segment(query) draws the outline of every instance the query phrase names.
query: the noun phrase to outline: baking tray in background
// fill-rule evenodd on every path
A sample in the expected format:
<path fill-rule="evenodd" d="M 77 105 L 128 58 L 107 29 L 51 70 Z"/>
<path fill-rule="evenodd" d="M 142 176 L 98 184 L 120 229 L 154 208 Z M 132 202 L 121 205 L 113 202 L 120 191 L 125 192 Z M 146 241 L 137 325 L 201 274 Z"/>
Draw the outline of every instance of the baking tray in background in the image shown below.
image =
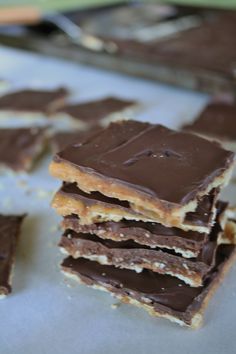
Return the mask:
<path fill-rule="evenodd" d="M 37 26 L 24 28 L 10 28 L 7 30 L 3 28 L 0 32 L 0 43 L 6 45 L 34 51 L 53 56 L 64 58 L 78 62 L 128 74 L 184 87 L 188 89 L 197 90 L 213 94 L 228 95 L 235 97 L 236 93 L 236 77 L 210 68 L 206 69 L 197 66 L 193 67 L 186 64 L 186 59 L 182 65 L 180 60 L 176 64 L 174 58 L 168 61 L 157 55 L 154 59 L 147 56 L 139 56 L 135 49 L 133 53 L 129 48 L 129 44 L 121 43 L 121 49 L 116 53 L 109 53 L 102 51 L 96 51 L 74 44 L 64 35 L 53 26 L 47 22 L 43 22 Z M 125 8 L 120 5 L 110 8 L 101 8 L 76 12 L 76 11 L 65 14 L 70 20 L 86 29 L 94 31 L 96 36 L 96 29 L 103 28 L 109 25 L 109 16 L 111 16 L 110 23 L 117 11 L 123 11 L 135 9 L 139 6 L 145 6 L 132 3 Z M 162 23 L 171 19 L 175 20 L 183 17 L 190 16 L 210 19 L 222 13 L 218 10 L 211 10 L 191 7 L 169 6 L 173 11 L 171 14 L 165 13 L 158 21 Z M 114 34 L 110 26 L 106 32 Z"/>

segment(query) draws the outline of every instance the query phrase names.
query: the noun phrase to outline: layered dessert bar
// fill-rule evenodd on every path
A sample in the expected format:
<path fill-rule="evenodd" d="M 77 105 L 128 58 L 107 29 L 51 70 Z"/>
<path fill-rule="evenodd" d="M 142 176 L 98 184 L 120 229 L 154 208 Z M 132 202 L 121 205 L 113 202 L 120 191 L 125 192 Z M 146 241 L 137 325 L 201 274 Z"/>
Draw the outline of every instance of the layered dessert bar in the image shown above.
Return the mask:
<path fill-rule="evenodd" d="M 52 205 L 60 215 L 65 216 L 73 214 L 77 214 L 80 215 L 80 225 L 88 225 L 99 222 L 113 221 L 132 220 L 148 222 L 155 222 L 155 218 L 148 217 L 138 212 L 134 211 L 128 202 L 113 198 L 109 198 L 98 192 L 85 193 L 77 187 L 75 183 L 64 183 L 55 195 L 52 202 Z M 210 194 L 203 197 L 199 202 L 196 211 L 187 213 L 180 229 L 187 231 L 189 230 L 209 233 L 215 217 L 216 209 L 216 198 L 219 191 L 213 190 Z"/>
<path fill-rule="evenodd" d="M 191 287 L 178 279 L 168 275 L 163 275 L 147 270 L 137 273 L 131 270 L 117 268 L 113 266 L 103 265 L 96 262 L 81 258 L 75 259 L 71 257 L 66 258 L 62 264 L 62 269 L 64 274 L 75 279 L 81 283 L 96 289 L 107 291 L 125 303 L 129 303 L 145 309 L 152 315 L 165 318 L 180 325 L 184 325 L 193 328 L 198 328 L 202 323 L 204 311 L 211 297 L 225 276 L 226 273 L 236 258 L 235 245 L 219 245 L 217 252 L 215 266 L 208 275 L 202 287 Z"/>
<path fill-rule="evenodd" d="M 143 215 L 150 220 L 169 226 L 181 227 L 186 217 L 186 213 L 196 211 L 201 198 L 216 188 L 221 188 L 227 184 L 232 172 L 234 164 L 234 153 L 223 149 L 216 143 L 185 132 L 177 132 L 160 125 L 155 125 L 133 121 L 124 121 L 112 124 L 98 134 L 80 144 L 75 144 L 56 154 L 50 166 L 50 171 L 53 176 L 67 182 L 76 183 L 81 190 L 88 193 L 97 192 L 106 196 L 128 202 L 132 210 Z"/>
<path fill-rule="evenodd" d="M 191 123 L 187 124 L 182 127 L 183 130 L 187 130 L 209 138 L 221 141 L 224 145 L 235 150 L 236 146 L 236 120 L 236 104 L 230 103 L 218 102 L 214 102 L 207 105 L 197 118 Z"/>
<path fill-rule="evenodd" d="M 46 115 L 55 110 L 60 106 L 63 105 L 68 94 L 68 91 L 64 88 L 59 88 L 52 90 L 35 89 L 24 89 L 16 91 L 6 93 L 0 97 L 0 117 L 9 116 L 24 116 L 35 117 L 36 114 Z"/>
<path fill-rule="evenodd" d="M 137 102 L 133 100 L 127 100 L 115 97 L 106 97 L 97 100 L 78 103 L 72 104 L 68 104 L 58 109 L 55 115 L 60 116 L 66 117 L 69 119 L 81 129 L 86 130 L 94 127 L 95 126 L 105 126 L 112 121 L 116 121 L 122 119 L 127 119 L 132 117 L 134 113 L 138 106 Z"/>
<path fill-rule="evenodd" d="M 0 168 L 3 170 L 10 170 L 16 172 L 30 171 L 36 161 L 42 153 L 45 148 L 47 140 L 47 129 L 34 127 L 35 128 L 0 129 Z"/>
<path fill-rule="evenodd" d="M 71 229 L 66 229 L 59 244 L 63 253 L 70 255 L 74 258 L 81 257 L 99 262 L 100 264 L 111 265 L 122 268 L 131 269 L 140 272 L 144 269 L 148 269 L 161 274 L 168 274 L 176 277 L 188 284 L 195 287 L 201 286 L 206 276 L 215 264 L 215 257 L 219 243 L 219 239 L 223 233 L 223 229 L 225 224 L 221 226 L 221 220 L 225 219 L 225 215 L 224 203 L 218 202 L 218 211 L 216 221 L 209 236 L 202 245 L 197 257 L 189 259 L 185 257 L 181 257 L 175 250 L 175 244 L 169 236 L 169 247 L 172 251 L 169 250 L 164 247 L 150 247 L 140 244 L 136 241 L 130 240 L 124 240 L 120 241 L 103 237 L 99 237 L 91 233 L 78 233 Z M 182 242 L 184 243 L 185 237 L 183 236 Z M 229 237 L 225 234 L 224 238 Z M 128 232 L 132 233 L 132 229 Z"/>

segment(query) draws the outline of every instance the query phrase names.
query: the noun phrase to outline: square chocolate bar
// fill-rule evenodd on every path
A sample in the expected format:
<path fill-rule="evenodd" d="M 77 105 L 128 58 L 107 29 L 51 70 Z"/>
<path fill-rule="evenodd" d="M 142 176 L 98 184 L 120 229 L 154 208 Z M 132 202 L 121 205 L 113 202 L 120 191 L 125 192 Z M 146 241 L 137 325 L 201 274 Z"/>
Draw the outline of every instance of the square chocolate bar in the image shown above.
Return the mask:
<path fill-rule="evenodd" d="M 4 95 L 0 96 L 0 113 L 1 117 L 4 117 L 4 114 L 11 112 L 15 115 L 24 114 L 31 115 L 32 117 L 37 113 L 47 114 L 54 111 L 55 109 L 64 104 L 65 99 L 69 92 L 64 88 L 60 88 L 52 90 L 35 89 L 31 89 L 22 89 L 22 90 L 5 93 Z"/>
<path fill-rule="evenodd" d="M 12 170 L 15 172 L 30 171 L 33 165 L 33 164 L 43 151 L 45 147 L 47 138 L 47 130 L 44 128 L 35 128 L 28 128 L 6 129 L 0 129 L 0 168 L 3 169 Z"/>
<path fill-rule="evenodd" d="M 106 97 L 101 99 L 72 104 L 69 104 L 58 109 L 58 111 L 54 113 L 55 117 L 58 116 L 64 116 L 68 118 L 81 129 L 83 130 L 92 128 L 96 126 L 105 126 L 112 121 L 116 121 L 122 119 L 127 119 L 132 117 L 134 112 L 138 105 L 137 101 L 131 100 L 125 100 L 120 98 L 114 97 Z"/>
<path fill-rule="evenodd" d="M 226 144 L 231 147 L 235 148 L 236 146 L 236 104 L 220 102 L 213 102 L 208 104 L 204 110 L 200 114 L 192 123 L 184 125 L 182 129 L 187 131 L 187 130 L 212 139 L 216 139 Z"/>
<path fill-rule="evenodd" d="M 113 123 L 106 129 L 79 144 L 75 144 L 56 154 L 50 166 L 50 171 L 53 176 L 67 182 L 76 182 L 80 189 L 89 193 L 96 191 L 108 197 L 118 199 L 122 201 L 127 201 L 134 212 L 144 215 L 147 219 L 170 226 L 181 227 L 187 213 L 196 211 L 199 201 L 204 196 L 210 193 L 213 189 L 222 187 L 227 184 L 232 172 L 234 163 L 234 153 L 223 149 L 216 143 L 188 133 L 175 131 L 160 125 L 155 125 L 133 121 L 123 121 L 117 123 Z"/>

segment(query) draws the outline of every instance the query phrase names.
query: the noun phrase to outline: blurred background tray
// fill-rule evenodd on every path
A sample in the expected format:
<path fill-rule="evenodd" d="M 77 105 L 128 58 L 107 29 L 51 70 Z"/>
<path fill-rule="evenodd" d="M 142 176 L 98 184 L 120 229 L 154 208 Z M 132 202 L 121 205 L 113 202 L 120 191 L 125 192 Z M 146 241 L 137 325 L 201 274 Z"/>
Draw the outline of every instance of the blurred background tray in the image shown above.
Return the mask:
<path fill-rule="evenodd" d="M 168 36 L 158 39 L 154 52 L 149 43 L 137 40 L 131 36 L 146 27 L 151 27 L 149 33 L 153 33 L 153 26 L 173 21 L 174 25 L 181 19 L 191 19 L 189 29 L 177 32 L 177 39 L 196 27 L 200 27 L 206 23 L 213 22 L 221 16 L 228 16 L 230 12 L 203 8 L 198 8 L 182 6 L 156 5 L 156 12 L 153 5 L 144 5 L 136 3 L 125 4 L 121 3 L 110 6 L 102 6 L 85 9 L 79 11 L 75 10 L 64 13 L 65 17 L 75 24 L 85 33 L 115 44 L 118 50 L 109 52 L 105 50 L 94 50 L 89 43 L 89 48 L 80 43 L 73 43 L 69 37 L 56 25 L 61 22 L 58 14 L 50 15 L 49 21 L 45 19 L 35 26 L 0 27 L 0 43 L 7 45 L 21 48 L 92 65 L 111 70 L 115 70 L 129 74 L 184 87 L 189 89 L 198 90 L 215 94 L 229 94 L 235 96 L 236 90 L 235 68 L 232 69 L 232 74 L 222 70 L 209 66 L 190 64 L 186 58 L 163 55 L 163 43 L 169 40 Z M 236 12 L 232 12 L 235 19 L 235 34 L 236 32 Z M 233 40 L 230 28 L 228 39 Z M 234 45 L 235 57 L 236 64 L 236 49 Z M 170 36 L 170 40 L 174 41 L 174 37 Z M 207 55 L 203 51 L 202 55 Z"/>

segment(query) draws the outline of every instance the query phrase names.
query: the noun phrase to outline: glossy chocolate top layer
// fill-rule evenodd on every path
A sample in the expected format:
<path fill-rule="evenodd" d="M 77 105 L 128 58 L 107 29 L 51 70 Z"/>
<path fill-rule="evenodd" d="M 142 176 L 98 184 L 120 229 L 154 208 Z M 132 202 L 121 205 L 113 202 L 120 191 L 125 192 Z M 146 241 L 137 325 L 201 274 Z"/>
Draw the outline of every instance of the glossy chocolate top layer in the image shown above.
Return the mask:
<path fill-rule="evenodd" d="M 89 129 L 88 131 L 77 131 L 59 132 L 55 134 L 54 135 L 52 139 L 52 146 L 55 153 L 60 151 L 64 149 L 68 146 L 72 144 L 80 144 L 90 136 L 101 129 L 100 127 L 93 127 L 93 129 Z"/>
<path fill-rule="evenodd" d="M 188 133 L 174 131 L 163 126 L 133 121 L 123 121 L 125 122 L 114 123 L 90 139 L 81 144 L 70 146 L 55 156 L 55 162 L 65 161 L 90 174 L 97 174 L 109 183 L 117 183 L 126 185 L 138 192 L 153 198 L 180 205 L 184 205 L 195 198 L 199 192 L 204 190 L 233 163 L 234 153 L 222 149 L 219 145 Z"/>
<path fill-rule="evenodd" d="M 12 265 L 14 258 L 16 245 L 19 232 L 22 222 L 25 216 L 24 215 L 20 216 L 14 216 L 0 215 L 0 294 L 2 292 L 6 294 L 11 291 L 11 287 L 9 281 L 10 281 L 10 277 Z"/>
<path fill-rule="evenodd" d="M 200 115 L 193 123 L 183 126 L 183 129 L 199 133 L 208 136 L 222 139 L 227 141 L 236 141 L 236 104 L 230 104 L 218 102 L 216 103 L 211 103 L 204 109 Z"/>
<path fill-rule="evenodd" d="M 41 145 L 44 143 L 46 130 L 42 128 L 20 128 L 16 129 L 0 129 L 0 164 L 12 169 L 16 171 L 27 169 L 27 165 L 28 161 L 33 159 L 35 154 L 37 155 L 37 151 L 40 150 L 41 151 Z M 38 144 L 40 148 L 39 150 Z"/>
<path fill-rule="evenodd" d="M 125 100 L 113 97 L 109 97 L 95 101 L 91 101 L 83 103 L 73 104 L 62 107 L 59 111 L 67 114 L 73 117 L 88 123 L 90 124 L 93 123 L 99 124 L 99 121 L 104 118 L 110 114 L 121 111 L 130 106 L 134 105 L 137 102 Z"/>
<path fill-rule="evenodd" d="M 65 98 L 68 93 L 66 89 L 62 88 L 59 88 L 55 90 L 39 90 L 29 89 L 17 91 L 6 94 L 0 97 L 0 110 L 26 111 L 33 112 L 47 112 L 51 104 L 58 100 Z"/>
<path fill-rule="evenodd" d="M 195 309 L 200 307 L 202 300 L 201 294 L 206 290 L 217 275 L 217 271 L 212 271 L 208 276 L 203 287 L 196 288 L 188 286 L 183 282 L 171 276 L 158 274 L 148 270 L 144 270 L 140 273 L 125 269 L 121 269 L 111 266 L 101 265 L 96 262 L 86 260 L 81 258 L 75 259 L 69 257 L 62 262 L 62 267 L 87 278 L 92 280 L 96 284 L 100 282 L 103 284 L 110 284 L 123 294 L 136 293 L 131 297 L 140 297 L 144 296 L 152 301 L 154 307 L 161 305 L 174 311 L 185 312 L 191 305 L 191 310 Z M 217 259 L 217 266 L 219 267 L 222 263 L 228 259 L 236 247 L 232 245 L 218 246 Z"/>
<path fill-rule="evenodd" d="M 77 187 L 76 183 L 64 183 L 58 193 L 67 195 L 71 198 L 82 200 L 88 207 L 93 205 L 102 203 L 109 206 L 120 207 L 127 212 L 132 213 L 132 211 L 135 215 L 139 214 L 134 212 L 130 206 L 129 202 L 120 200 L 115 198 L 110 198 L 98 192 L 85 193 Z M 199 202 L 196 211 L 187 213 L 185 218 L 184 223 L 199 226 L 207 226 L 211 223 L 213 214 L 213 209 L 215 205 L 215 200 L 218 194 L 218 190 L 213 190 L 210 194 L 203 197 Z M 160 224 L 156 223 L 154 225 L 155 230 L 157 231 L 157 229 Z M 159 226 L 163 231 L 164 226 Z"/>

